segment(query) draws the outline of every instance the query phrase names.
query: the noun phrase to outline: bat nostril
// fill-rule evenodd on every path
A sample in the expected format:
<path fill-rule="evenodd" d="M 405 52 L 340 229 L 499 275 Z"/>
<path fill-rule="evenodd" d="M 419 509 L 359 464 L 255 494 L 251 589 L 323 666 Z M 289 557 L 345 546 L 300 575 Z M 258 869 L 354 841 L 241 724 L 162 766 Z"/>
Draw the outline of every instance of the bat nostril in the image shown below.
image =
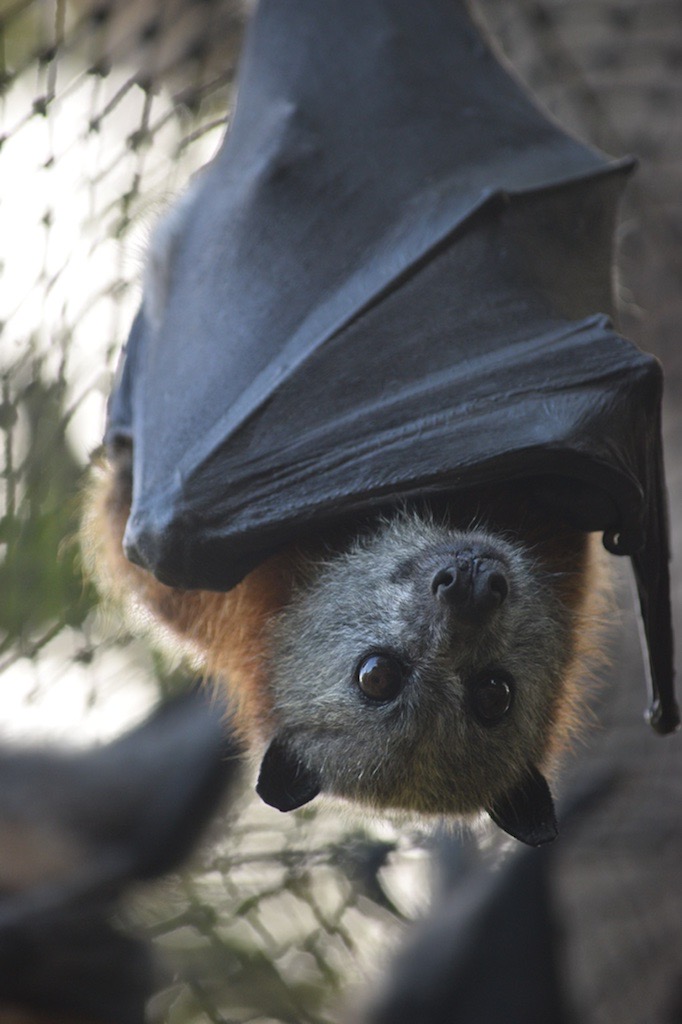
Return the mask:
<path fill-rule="evenodd" d="M 502 604 L 509 592 L 509 586 L 505 575 L 499 571 L 494 571 L 489 573 L 487 580 L 487 585 L 490 595 L 498 604 Z"/>
<path fill-rule="evenodd" d="M 472 587 L 472 562 L 458 557 L 456 563 L 442 567 L 432 578 L 431 587 L 432 592 L 438 600 L 452 606 L 463 605 L 469 598 Z"/>
<path fill-rule="evenodd" d="M 435 596 L 444 597 L 454 585 L 456 580 L 456 570 L 453 568 L 445 568 L 438 571 L 434 576 L 432 580 L 431 587 L 432 592 Z"/>
<path fill-rule="evenodd" d="M 472 584 L 471 601 L 473 617 L 480 621 L 492 614 L 503 604 L 509 593 L 509 586 L 508 581 L 498 562 L 487 558 L 477 560 Z"/>

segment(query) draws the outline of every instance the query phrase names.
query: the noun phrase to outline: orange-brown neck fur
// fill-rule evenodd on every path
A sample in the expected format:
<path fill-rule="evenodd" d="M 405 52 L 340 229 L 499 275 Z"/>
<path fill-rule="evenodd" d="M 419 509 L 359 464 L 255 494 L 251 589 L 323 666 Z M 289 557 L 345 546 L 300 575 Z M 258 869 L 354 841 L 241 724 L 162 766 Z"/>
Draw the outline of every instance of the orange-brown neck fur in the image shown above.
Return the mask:
<path fill-rule="evenodd" d="M 288 599 L 291 586 L 291 554 L 286 552 L 267 560 L 229 593 L 177 589 L 162 584 L 146 571 L 128 561 L 123 550 L 123 536 L 130 509 L 131 494 L 129 469 L 125 462 L 115 466 L 108 462 L 95 469 L 87 501 L 82 533 L 86 565 L 103 592 L 128 608 L 133 614 L 152 621 L 186 653 L 198 659 L 203 675 L 227 681 L 232 699 L 233 725 L 248 744 L 260 735 L 270 711 L 267 678 L 268 623 Z"/>

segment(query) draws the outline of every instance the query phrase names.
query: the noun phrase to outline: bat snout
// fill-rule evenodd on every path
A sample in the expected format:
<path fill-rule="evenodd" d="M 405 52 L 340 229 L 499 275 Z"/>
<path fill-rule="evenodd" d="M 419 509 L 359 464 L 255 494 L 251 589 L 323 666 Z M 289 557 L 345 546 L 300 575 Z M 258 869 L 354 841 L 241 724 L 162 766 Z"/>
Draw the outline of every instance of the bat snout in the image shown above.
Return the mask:
<path fill-rule="evenodd" d="M 441 565 L 432 576 L 431 589 L 435 599 L 454 613 L 459 619 L 475 624 L 481 624 L 490 618 L 503 604 L 509 593 L 509 572 L 504 560 L 498 555 L 474 545 L 454 552 L 443 559 Z"/>

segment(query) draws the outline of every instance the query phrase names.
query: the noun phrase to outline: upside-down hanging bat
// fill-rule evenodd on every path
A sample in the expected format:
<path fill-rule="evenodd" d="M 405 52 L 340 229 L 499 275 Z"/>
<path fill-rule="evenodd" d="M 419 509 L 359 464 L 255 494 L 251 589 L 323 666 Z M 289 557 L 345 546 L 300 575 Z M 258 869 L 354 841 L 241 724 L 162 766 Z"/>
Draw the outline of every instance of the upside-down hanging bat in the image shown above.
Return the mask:
<path fill-rule="evenodd" d="M 503 829 L 533 845 L 554 837 L 552 797 L 542 774 L 579 717 L 585 665 L 600 646 L 595 532 L 611 552 L 631 555 L 640 595 L 655 697 L 650 720 L 661 733 L 676 728 L 660 427 L 661 372 L 658 364 L 615 333 L 611 325 L 610 250 L 616 203 L 629 161 L 611 162 L 569 137 L 539 111 L 487 49 L 460 2 L 396 0 L 261 0 L 243 56 L 236 109 L 223 147 L 160 227 L 151 246 L 142 307 L 133 326 L 109 408 L 106 467 L 93 490 L 86 533 L 99 576 L 171 630 L 232 693 L 237 728 L 262 759 L 257 790 L 268 803 L 287 811 L 326 791 L 377 808 L 466 816 L 485 809 Z"/>

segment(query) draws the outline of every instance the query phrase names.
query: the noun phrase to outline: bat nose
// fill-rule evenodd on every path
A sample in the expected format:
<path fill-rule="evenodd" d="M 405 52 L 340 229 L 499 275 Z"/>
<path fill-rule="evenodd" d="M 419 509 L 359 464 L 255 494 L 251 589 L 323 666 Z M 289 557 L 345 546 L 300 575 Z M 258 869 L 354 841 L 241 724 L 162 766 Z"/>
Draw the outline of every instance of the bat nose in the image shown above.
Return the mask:
<path fill-rule="evenodd" d="M 436 600 L 449 607 L 463 620 L 478 624 L 482 623 L 498 610 L 508 596 L 509 586 L 507 571 L 504 562 L 493 554 L 477 547 L 471 547 L 454 552 L 432 576 L 431 589 Z"/>

